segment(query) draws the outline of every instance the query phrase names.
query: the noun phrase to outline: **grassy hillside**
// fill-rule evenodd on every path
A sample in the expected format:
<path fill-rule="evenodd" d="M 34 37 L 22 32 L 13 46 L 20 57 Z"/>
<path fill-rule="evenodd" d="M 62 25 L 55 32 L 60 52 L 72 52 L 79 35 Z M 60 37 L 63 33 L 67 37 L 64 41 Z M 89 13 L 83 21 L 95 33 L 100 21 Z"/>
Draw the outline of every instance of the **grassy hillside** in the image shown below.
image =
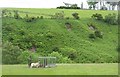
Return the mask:
<path fill-rule="evenodd" d="M 73 62 L 82 63 L 86 63 L 93 62 L 91 63 L 108 62 L 117 62 L 117 50 L 118 38 L 117 40 L 118 34 L 118 26 L 116 25 L 110 25 L 104 22 L 95 20 L 91 18 L 92 14 L 97 13 L 99 13 L 103 15 L 104 16 L 110 13 L 116 13 L 117 15 L 117 11 L 109 11 L 89 10 L 69 10 L 61 9 L 63 10 L 57 9 L 16 9 L 20 11 L 20 13 L 19 13 L 22 18 L 23 19 L 16 19 L 12 17 L 4 17 L 3 20 L 3 40 L 4 44 L 6 41 L 13 42 L 11 43 L 15 46 L 19 46 L 22 51 L 28 50 L 34 45 L 36 48 L 36 53 L 40 56 L 48 56 L 52 54 L 50 53 L 56 52 L 60 53 L 64 58 L 66 57 L 70 58 L 65 54 L 68 54 L 64 52 L 70 51 L 71 53 L 75 53 L 72 60 Z M 87 24 L 93 23 L 97 29 L 103 33 L 103 37 L 102 39 L 98 38 L 94 39 L 95 40 L 89 38 L 89 34 L 94 32 L 92 29 L 91 31 L 87 25 Z M 65 17 L 69 17 L 71 19 L 51 19 L 50 16 L 53 15 L 58 12 L 62 12 L 60 11 L 64 11 Z M 43 20 L 39 18 L 32 22 L 26 22 L 24 18 L 26 14 L 27 11 L 29 17 L 32 16 L 36 17 L 39 16 L 43 16 Z M 75 20 L 71 14 L 73 13 L 76 12 L 79 14 L 80 18 L 80 20 Z M 71 23 L 72 26 L 71 31 L 68 31 L 65 26 L 65 23 L 67 22 Z M 17 10 L 15 9 L 8 9 L 11 10 Z M 9 31 L 7 30 L 12 29 Z"/>

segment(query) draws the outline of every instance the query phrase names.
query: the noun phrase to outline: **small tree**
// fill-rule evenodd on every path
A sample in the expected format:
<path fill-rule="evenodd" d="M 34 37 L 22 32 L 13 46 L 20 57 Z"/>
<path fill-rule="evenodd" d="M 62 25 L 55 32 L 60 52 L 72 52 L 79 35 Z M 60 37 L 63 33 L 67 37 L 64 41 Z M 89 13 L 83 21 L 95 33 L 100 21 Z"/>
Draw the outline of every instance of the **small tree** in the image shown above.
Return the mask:
<path fill-rule="evenodd" d="M 6 43 L 3 43 L 3 47 L 2 56 L 2 60 L 3 64 L 18 64 L 19 62 L 19 60 L 17 59 L 21 52 L 20 48 L 17 46 L 13 46 L 13 44 L 7 41 Z"/>
<path fill-rule="evenodd" d="M 72 15 L 75 19 L 79 19 L 79 15 L 78 17 L 79 14 L 77 13 L 73 13 Z"/>

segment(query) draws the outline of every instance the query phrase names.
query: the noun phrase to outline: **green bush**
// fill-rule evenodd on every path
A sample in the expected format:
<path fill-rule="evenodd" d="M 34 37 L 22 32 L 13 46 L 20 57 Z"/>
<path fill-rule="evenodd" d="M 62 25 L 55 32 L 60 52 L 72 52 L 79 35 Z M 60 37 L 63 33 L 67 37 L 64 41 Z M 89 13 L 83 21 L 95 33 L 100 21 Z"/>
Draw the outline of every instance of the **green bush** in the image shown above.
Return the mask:
<path fill-rule="evenodd" d="M 95 39 L 96 38 L 95 34 L 91 33 L 93 34 L 89 34 L 89 38 L 91 39 Z"/>
<path fill-rule="evenodd" d="M 68 47 L 63 47 L 65 48 L 60 48 L 60 53 L 61 51 L 62 55 L 67 57 L 71 59 L 72 60 L 74 60 L 77 56 L 77 51 L 75 49 Z"/>
<path fill-rule="evenodd" d="M 94 32 L 96 37 L 103 38 L 103 34 L 99 31 L 97 30 Z"/>
<path fill-rule="evenodd" d="M 3 47 L 2 51 L 3 49 L 2 54 L 2 63 L 5 64 L 16 64 L 20 63 L 18 59 L 17 60 L 18 57 L 21 53 L 21 49 L 17 46 L 13 46 L 13 44 L 12 43 L 7 41 L 8 42 L 3 43 Z"/>
<path fill-rule="evenodd" d="M 106 15 L 104 21 L 109 24 L 113 25 L 117 25 L 118 23 L 117 15 L 114 13 L 112 14 L 110 14 Z"/>
<path fill-rule="evenodd" d="M 73 13 L 72 15 L 75 19 L 79 19 L 79 15 L 78 17 L 79 14 L 77 13 Z"/>
<path fill-rule="evenodd" d="M 45 17 L 41 16 L 40 15 L 40 19 L 43 19 Z"/>
<path fill-rule="evenodd" d="M 57 60 L 55 61 L 58 63 L 72 63 L 72 61 L 67 57 L 63 57 L 62 54 L 61 54 L 57 52 L 53 52 L 47 56 L 56 57 Z"/>
<path fill-rule="evenodd" d="M 47 56 L 56 57 L 57 58 L 56 62 L 59 63 L 63 62 L 62 61 L 63 56 L 59 53 L 57 52 L 53 52 Z"/>
<path fill-rule="evenodd" d="M 103 20 L 103 18 L 102 14 L 95 13 L 97 14 L 93 14 L 92 17 L 93 18 L 97 20 Z"/>
<path fill-rule="evenodd" d="M 36 18 L 34 17 L 29 17 L 28 14 L 26 14 L 25 19 L 26 22 L 32 22 L 36 20 Z"/>
<path fill-rule="evenodd" d="M 56 13 L 50 17 L 53 19 L 64 19 L 64 11 Z"/>
<path fill-rule="evenodd" d="M 30 55 L 32 58 L 32 62 L 38 62 L 39 55 L 30 51 L 25 51 L 24 52 L 23 51 L 19 57 L 18 56 L 18 60 L 19 60 L 21 64 L 27 64 L 28 63 L 28 59 Z"/>

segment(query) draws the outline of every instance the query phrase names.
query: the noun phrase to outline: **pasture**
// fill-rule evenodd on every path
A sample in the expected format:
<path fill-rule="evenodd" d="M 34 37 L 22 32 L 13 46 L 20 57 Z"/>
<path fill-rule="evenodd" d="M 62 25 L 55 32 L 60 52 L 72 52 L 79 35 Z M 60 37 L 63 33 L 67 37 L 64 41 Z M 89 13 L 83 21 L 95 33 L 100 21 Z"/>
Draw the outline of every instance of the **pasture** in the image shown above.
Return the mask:
<path fill-rule="evenodd" d="M 51 68 L 28 68 L 27 65 L 4 65 L 2 66 L 3 68 L 2 74 L 5 75 L 118 75 L 118 64 L 116 63 L 105 63 L 101 64 L 57 64 L 57 67 Z"/>

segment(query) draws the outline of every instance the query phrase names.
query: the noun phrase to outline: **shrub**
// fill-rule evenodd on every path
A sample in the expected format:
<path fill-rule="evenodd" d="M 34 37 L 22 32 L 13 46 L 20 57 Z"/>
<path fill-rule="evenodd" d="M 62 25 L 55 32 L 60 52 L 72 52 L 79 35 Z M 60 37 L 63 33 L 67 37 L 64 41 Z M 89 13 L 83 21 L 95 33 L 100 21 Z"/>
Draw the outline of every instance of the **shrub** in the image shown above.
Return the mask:
<path fill-rule="evenodd" d="M 68 47 L 63 47 L 65 48 L 60 48 L 60 52 L 61 52 L 63 56 L 66 56 L 72 60 L 74 60 L 77 56 L 77 51 L 75 49 Z"/>
<path fill-rule="evenodd" d="M 68 17 L 66 17 L 66 19 L 71 19 Z"/>
<path fill-rule="evenodd" d="M 18 60 L 19 60 L 21 64 L 27 64 L 28 63 L 28 59 L 30 55 L 32 58 L 32 62 L 37 62 L 38 60 L 38 56 L 39 58 L 38 54 L 30 52 L 31 51 L 25 51 L 24 52 L 23 51 L 19 57 L 18 56 Z"/>
<path fill-rule="evenodd" d="M 99 31 L 98 30 L 94 32 L 96 37 L 103 38 L 103 34 Z"/>
<path fill-rule="evenodd" d="M 103 18 L 102 14 L 95 13 L 97 14 L 93 14 L 92 17 L 93 18 L 97 20 L 103 20 Z"/>
<path fill-rule="evenodd" d="M 32 22 L 37 18 L 33 17 L 29 17 L 28 14 L 26 14 L 25 19 L 26 22 Z"/>
<path fill-rule="evenodd" d="M 95 37 L 96 39 L 95 34 L 91 33 L 93 34 L 89 34 L 89 38 L 91 39 L 95 39 Z"/>
<path fill-rule="evenodd" d="M 43 19 L 43 16 L 41 16 L 40 19 Z"/>
<path fill-rule="evenodd" d="M 55 51 L 59 51 L 59 47 L 53 47 L 53 49 L 51 50 Z"/>
<path fill-rule="evenodd" d="M 56 57 L 57 59 L 56 63 L 57 61 L 57 63 L 61 63 L 62 61 L 63 56 L 59 53 L 57 52 L 53 52 L 47 56 Z"/>
<path fill-rule="evenodd" d="M 72 61 L 67 57 L 63 57 L 62 54 L 61 54 L 57 52 L 53 52 L 47 56 L 56 57 L 56 62 L 59 63 L 72 63 Z"/>
<path fill-rule="evenodd" d="M 64 11 L 61 12 L 57 13 L 56 13 L 50 17 L 53 19 L 64 19 Z"/>
<path fill-rule="evenodd" d="M 73 13 L 72 15 L 75 19 L 79 19 L 79 15 L 78 17 L 79 14 L 77 13 Z"/>
<path fill-rule="evenodd" d="M 114 13 L 112 14 L 110 14 L 106 15 L 104 21 L 109 24 L 113 25 L 117 25 L 118 23 L 117 15 Z"/>
<path fill-rule="evenodd" d="M 4 64 L 18 64 L 19 62 L 18 58 L 17 60 L 18 57 L 21 53 L 21 49 L 17 46 L 13 46 L 13 44 L 12 43 L 7 41 L 8 42 L 3 43 L 3 48 L 2 55 L 3 53 L 2 58 L 3 65 Z"/>

